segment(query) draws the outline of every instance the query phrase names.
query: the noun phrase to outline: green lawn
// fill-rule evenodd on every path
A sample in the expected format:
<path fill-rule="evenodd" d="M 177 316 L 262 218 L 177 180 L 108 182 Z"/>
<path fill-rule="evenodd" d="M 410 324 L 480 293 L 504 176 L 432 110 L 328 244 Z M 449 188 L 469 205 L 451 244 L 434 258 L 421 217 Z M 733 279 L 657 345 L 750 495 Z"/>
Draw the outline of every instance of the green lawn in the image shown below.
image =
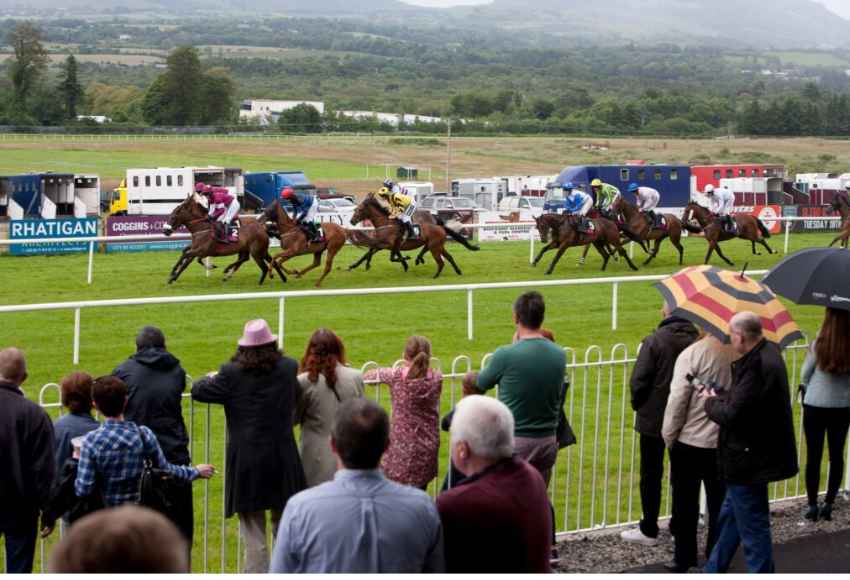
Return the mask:
<path fill-rule="evenodd" d="M 428 335 L 446 373 L 454 358 L 466 354 L 458 369 L 479 368 L 482 356 L 509 341 L 513 331 L 510 319 L 511 301 L 521 290 L 493 290 L 474 293 L 475 340 L 466 338 L 466 296 L 464 292 L 321 298 L 291 298 L 286 301 L 285 346 L 288 353 L 300 358 L 310 333 L 321 325 L 335 329 L 344 339 L 352 365 L 359 367 L 370 361 L 389 366 L 398 359 L 408 334 Z M 640 510 L 636 478 L 628 479 L 637 461 L 627 389 L 628 364 L 575 368 L 568 411 L 580 443 L 562 454 L 553 488 L 560 530 L 636 519 Z M 208 279 L 201 268 L 194 264 L 175 285 L 166 286 L 166 275 L 177 256 L 176 251 L 141 254 L 100 254 L 95 257 L 93 286 L 85 285 L 86 256 L 0 257 L 0 304 L 14 304 L 96 299 L 248 292 L 257 291 L 258 270 L 250 262 L 229 282 L 223 283 L 218 269 Z M 97 375 L 109 372 L 133 351 L 133 336 L 143 324 L 156 324 L 165 331 L 169 346 L 195 378 L 215 368 L 231 356 L 245 319 L 263 317 L 277 328 L 277 299 L 239 302 L 83 309 L 80 368 Z M 611 331 L 611 285 L 542 289 L 547 302 L 546 324 L 580 364 L 591 344 L 601 347 L 588 352 L 589 361 L 633 356 L 638 342 L 657 325 L 661 297 L 649 282 L 620 285 L 618 330 Z M 26 350 L 31 374 L 25 390 L 33 398 L 42 384 L 55 382 L 72 369 L 73 312 L 69 311 L 4 314 L 0 345 L 14 344 Z M 222 522 L 222 476 L 208 483 L 196 483 L 196 517 L 195 570 L 237 570 L 236 521 Z M 437 284 L 541 280 L 548 256 L 536 270 L 528 264 L 528 244 L 524 242 L 487 243 L 475 254 L 453 244 L 449 247 L 465 274 L 460 278 L 447 268 Z M 371 272 L 344 270 L 361 252 L 348 247 L 338 256 L 335 270 L 326 281 L 325 288 L 397 287 L 432 284 L 433 260 L 404 274 L 396 264 L 389 264 L 385 254 L 376 259 Z M 193 454 L 196 461 L 210 460 L 222 468 L 224 420 L 220 410 L 186 404 L 187 416 L 192 418 Z M 592 253 L 584 267 L 577 266 L 578 249 L 570 250 L 555 271 L 555 278 L 600 277 L 600 258 Z M 750 270 L 769 268 L 779 256 L 750 256 L 749 243 L 733 241 L 725 243 L 726 253 L 741 267 L 746 261 Z M 822 313 L 815 308 L 791 306 L 795 319 L 809 336 L 817 330 Z M 669 274 L 678 268 L 672 247 L 664 244 L 660 258 L 639 274 Z M 829 234 L 793 234 L 790 250 L 828 244 Z M 261 290 L 312 289 L 317 273 L 282 284 L 276 279 Z M 703 239 L 693 238 L 685 240 L 686 264 L 701 263 L 706 248 Z M 446 380 L 442 411 L 447 411 L 459 391 L 459 380 Z M 204 504 L 209 494 L 207 567 L 203 558 Z M 625 265 L 611 262 L 605 276 L 630 275 Z M 447 466 L 446 438 L 441 451 L 441 475 Z M 383 390 L 380 401 L 389 404 L 387 392 Z M 627 345 L 611 353 L 616 344 Z M 781 248 L 781 237 L 772 246 Z"/>

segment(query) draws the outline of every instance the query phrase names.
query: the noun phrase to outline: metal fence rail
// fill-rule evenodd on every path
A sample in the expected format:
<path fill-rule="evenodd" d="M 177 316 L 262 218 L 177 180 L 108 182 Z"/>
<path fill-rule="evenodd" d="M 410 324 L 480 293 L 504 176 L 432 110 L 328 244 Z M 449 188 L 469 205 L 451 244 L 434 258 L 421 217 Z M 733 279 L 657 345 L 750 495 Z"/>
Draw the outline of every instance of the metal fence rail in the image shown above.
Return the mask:
<path fill-rule="evenodd" d="M 628 402 L 630 394 L 628 379 L 635 355 L 626 345 L 617 344 L 608 351 L 594 345 L 582 352 L 567 348 L 567 374 L 571 385 L 565 405 L 566 414 L 577 436 L 578 443 L 560 452 L 550 485 L 550 499 L 555 507 L 558 535 L 563 536 L 593 530 L 634 524 L 639 520 L 641 507 L 638 493 L 639 463 L 634 426 L 635 415 Z M 223 412 L 213 406 L 195 403 L 187 394 L 184 399 L 184 412 L 191 439 L 190 448 L 194 462 L 214 463 L 220 467 L 218 478 L 195 485 L 195 539 L 193 557 L 196 572 L 236 572 L 241 566 L 241 542 L 236 518 L 225 520 L 223 487 L 226 434 Z M 447 367 L 438 359 L 432 359 L 432 367 L 443 370 L 444 382 L 440 411 L 445 414 L 460 399 L 462 376 L 475 367 L 470 357 L 462 355 L 454 358 Z M 771 500 L 776 501 L 802 497 L 805 491 L 799 476 L 771 486 Z M 785 353 L 790 377 L 798 378 L 807 346 L 799 344 L 787 349 Z M 43 386 L 39 394 L 39 403 L 47 409 L 61 412 L 56 382 Z M 447 452 L 448 438 L 444 432 L 441 438 L 442 447 L 437 479 L 431 484 L 430 491 L 435 497 L 449 468 Z M 390 403 L 388 390 L 373 381 L 368 383 L 367 395 L 388 408 Z M 799 461 L 804 462 L 801 405 L 795 406 Z M 665 478 L 662 517 L 670 516 L 669 472 Z M 43 571 L 52 540 L 40 543 L 37 563 Z M 848 455 L 844 489 L 850 488 L 850 459 Z M 364 372 L 380 367 L 376 362 L 367 362 L 361 367 Z M 487 365 L 489 354 L 482 357 L 478 369 Z"/>

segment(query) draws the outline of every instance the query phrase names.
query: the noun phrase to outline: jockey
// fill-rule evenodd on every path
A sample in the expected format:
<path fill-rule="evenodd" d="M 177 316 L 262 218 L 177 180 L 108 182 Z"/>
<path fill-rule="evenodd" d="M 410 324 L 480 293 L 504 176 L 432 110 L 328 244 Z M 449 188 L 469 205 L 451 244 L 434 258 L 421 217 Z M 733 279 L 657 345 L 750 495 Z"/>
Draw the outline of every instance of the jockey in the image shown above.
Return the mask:
<path fill-rule="evenodd" d="M 390 218 L 399 220 L 404 227 L 404 231 L 410 238 L 415 235 L 412 224 L 412 217 L 418 207 L 412 197 L 400 192 L 395 192 L 388 188 L 382 187 L 377 193 L 390 207 Z"/>
<path fill-rule="evenodd" d="M 723 229 L 731 233 L 734 226 L 731 215 L 734 205 L 735 198 L 733 193 L 726 188 L 715 189 L 713 185 L 709 184 L 705 188 L 704 193 L 710 202 L 710 211 L 720 218 Z"/>
<path fill-rule="evenodd" d="M 610 216 L 611 212 L 611 207 L 614 201 L 621 193 L 617 187 L 603 182 L 598 178 L 591 181 L 591 188 L 596 200 L 595 206 L 605 218 Z"/>
<path fill-rule="evenodd" d="M 587 232 L 589 230 L 587 216 L 588 212 L 593 208 L 593 200 L 590 195 L 580 190 L 574 188 L 573 183 L 568 183 L 563 186 L 565 194 L 565 200 L 564 213 L 571 215 L 578 216 L 578 227 L 579 231 Z"/>
<path fill-rule="evenodd" d="M 385 179 L 383 183 L 383 187 L 395 194 L 400 194 L 409 196 L 407 190 L 396 183 L 390 179 Z"/>
<path fill-rule="evenodd" d="M 318 210 L 318 204 L 314 196 L 303 192 L 297 192 L 290 187 L 281 189 L 280 196 L 282 200 L 288 200 L 292 205 L 295 215 L 294 220 L 305 229 L 308 239 L 308 243 L 321 242 L 321 232 L 320 225 L 317 218 Z"/>
<path fill-rule="evenodd" d="M 199 183 L 196 186 L 196 192 L 199 185 L 204 186 L 203 194 L 207 197 L 209 204 L 209 217 L 216 222 L 216 231 L 219 241 L 229 243 L 238 241 L 238 233 L 231 227 L 238 218 L 238 213 L 240 209 L 240 205 L 236 197 L 229 192 L 226 188 L 220 187 L 212 187 Z"/>
<path fill-rule="evenodd" d="M 653 210 L 657 207 L 660 201 L 660 193 L 655 189 L 648 187 L 640 186 L 636 183 L 631 183 L 628 188 L 629 193 L 633 193 L 636 198 L 638 209 L 649 217 L 651 226 L 655 228 L 660 226 L 658 217 Z"/>

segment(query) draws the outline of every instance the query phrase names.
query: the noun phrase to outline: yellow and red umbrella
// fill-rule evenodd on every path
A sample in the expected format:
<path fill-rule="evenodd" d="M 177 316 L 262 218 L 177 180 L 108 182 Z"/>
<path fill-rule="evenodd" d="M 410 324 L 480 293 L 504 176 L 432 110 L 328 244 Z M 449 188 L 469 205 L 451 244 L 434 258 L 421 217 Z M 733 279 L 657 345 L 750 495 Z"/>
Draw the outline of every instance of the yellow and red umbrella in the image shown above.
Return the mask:
<path fill-rule="evenodd" d="M 735 314 L 745 311 L 753 312 L 761 318 L 764 334 L 767 339 L 784 347 L 804 337 L 789 312 L 767 287 L 743 274 L 704 265 L 686 268 L 655 285 L 669 304 L 675 308 L 674 314 L 687 319 L 700 326 L 724 342 L 729 342 L 728 323 Z"/>

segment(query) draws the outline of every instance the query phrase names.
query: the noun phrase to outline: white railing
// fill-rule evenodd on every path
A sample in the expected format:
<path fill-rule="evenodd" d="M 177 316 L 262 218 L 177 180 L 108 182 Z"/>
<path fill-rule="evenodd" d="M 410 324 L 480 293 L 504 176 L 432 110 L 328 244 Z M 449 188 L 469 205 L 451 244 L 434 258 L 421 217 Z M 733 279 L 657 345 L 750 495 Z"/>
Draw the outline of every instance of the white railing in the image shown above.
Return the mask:
<path fill-rule="evenodd" d="M 559 536 L 592 530 L 636 524 L 641 512 L 638 489 L 639 467 L 636 433 L 633 428 L 635 415 L 630 406 L 629 373 L 635 357 L 625 345 L 619 344 L 606 351 L 597 346 L 588 347 L 583 353 L 567 347 L 567 376 L 572 384 L 563 408 L 577 436 L 577 444 L 560 451 L 548 492 L 556 512 L 556 525 Z M 224 516 L 225 430 L 224 415 L 212 405 L 196 403 L 186 394 L 184 398 L 191 453 L 195 462 L 214 463 L 221 468 L 214 482 L 204 481 L 202 489 L 196 489 L 196 497 L 202 494 L 202 510 L 196 512 L 196 549 L 193 559 L 199 572 L 223 572 L 239 570 L 241 562 L 241 541 L 236 520 L 226 521 Z M 441 401 L 441 413 L 446 413 L 460 399 L 462 377 L 475 367 L 470 357 L 463 355 L 454 358 L 447 369 L 439 359 L 432 359 L 432 366 L 443 371 L 444 385 Z M 794 478 L 772 485 L 771 495 L 773 502 L 800 497 L 806 492 L 799 474 Z M 449 468 L 448 437 L 442 432 L 438 476 L 429 488 L 436 497 Z M 799 375 L 807 346 L 802 344 L 785 350 L 791 385 Z M 61 412 L 57 383 L 49 383 L 39 391 L 39 402 L 43 407 Z M 390 406 L 385 388 L 375 382 L 367 382 L 369 396 L 385 406 Z M 795 404 L 797 413 L 798 459 L 803 467 L 802 416 L 800 406 Z M 665 481 L 661 517 L 670 516 L 671 500 L 668 471 Z M 850 488 L 850 452 L 849 448 L 844 490 Z M 360 367 L 364 372 L 380 367 L 376 362 L 367 362 Z M 46 542 L 40 542 L 42 568 L 45 561 Z M 485 367 L 490 357 L 483 356 L 478 368 Z"/>
<path fill-rule="evenodd" d="M 126 306 L 139 306 L 255 300 L 278 300 L 278 336 L 282 348 L 284 337 L 286 300 L 297 298 L 323 298 L 339 296 L 357 296 L 399 294 L 416 294 L 446 292 L 467 292 L 467 338 L 472 341 L 474 336 L 474 308 L 473 293 L 477 291 L 511 289 L 563 287 L 608 284 L 612 285 L 611 330 L 618 330 L 619 288 L 620 284 L 655 282 L 666 279 L 670 275 L 636 275 L 624 277 L 607 277 L 471 284 L 460 284 L 353 289 L 305 290 L 202 295 L 78 301 L 0 306 L 0 313 L 28 312 L 58 310 L 70 310 L 74 311 L 73 364 L 79 364 L 81 320 L 81 310 L 86 309 Z M 766 270 L 747 272 L 751 276 L 760 276 L 766 274 Z"/>

